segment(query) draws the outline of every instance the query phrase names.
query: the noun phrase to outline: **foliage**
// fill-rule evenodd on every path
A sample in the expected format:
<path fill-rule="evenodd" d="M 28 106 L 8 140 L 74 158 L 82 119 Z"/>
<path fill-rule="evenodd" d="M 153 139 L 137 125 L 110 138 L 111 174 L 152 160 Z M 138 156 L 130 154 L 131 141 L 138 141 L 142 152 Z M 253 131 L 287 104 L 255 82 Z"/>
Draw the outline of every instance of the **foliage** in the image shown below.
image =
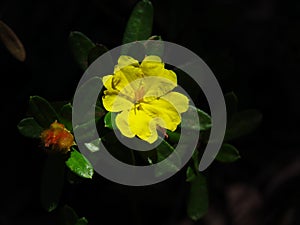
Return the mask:
<path fill-rule="evenodd" d="M 45 210 L 49 212 L 55 210 L 59 205 L 66 175 L 70 172 L 83 179 L 93 179 L 94 170 L 92 165 L 89 161 L 79 150 L 75 143 L 67 154 L 51 153 L 47 155 L 41 181 L 41 203 Z M 200 155 L 207 142 L 212 124 L 211 118 L 208 112 L 194 106 L 190 106 L 190 110 L 196 110 L 200 121 L 200 125 L 194 123 L 193 117 L 188 122 L 189 126 L 185 128 L 196 130 L 200 132 L 201 139 L 200 141 L 202 145 L 195 150 L 193 156 L 185 167 L 186 171 L 186 181 L 189 185 L 188 196 L 186 208 L 186 212 L 188 217 L 195 221 L 201 219 L 207 211 L 209 206 L 209 196 L 208 177 L 198 171 L 200 159 Z M 130 164 L 141 164 L 148 165 L 164 160 L 174 149 L 180 138 L 180 129 L 173 132 L 167 131 L 168 138 L 164 139 L 161 144 L 152 151 L 135 153 L 128 151 L 128 154 L 119 151 L 122 146 L 113 134 L 113 129 L 115 129 L 115 113 L 107 112 L 99 102 L 96 107 L 98 113 L 97 122 L 100 131 L 100 139 L 94 140 L 87 144 L 87 147 L 93 149 L 95 142 L 103 142 L 113 156 L 121 160 Z M 53 121 L 57 121 L 62 124 L 72 133 L 75 128 L 72 125 L 72 102 L 64 100 L 58 104 L 57 102 L 49 102 L 41 96 L 32 96 L 29 98 L 28 113 L 25 118 L 21 120 L 17 126 L 21 134 L 28 138 L 39 139 L 42 131 L 48 128 Z M 251 133 L 258 127 L 262 119 L 260 112 L 254 109 L 238 111 L 237 96 L 232 92 L 225 94 L 225 99 L 228 117 L 228 125 L 226 131 L 224 142 L 215 160 L 221 163 L 232 163 L 242 157 L 237 149 L 232 145 L 233 141 Z M 150 1 L 146 0 L 140 0 L 133 9 L 127 23 L 123 38 L 123 44 L 141 40 L 161 40 L 160 36 L 152 34 L 153 14 L 153 7 Z M 72 31 L 69 36 L 69 45 L 74 58 L 80 68 L 84 71 L 100 56 L 109 50 L 106 46 L 94 43 L 91 39 L 79 31 Z M 86 218 L 79 218 L 72 208 L 68 206 L 63 206 L 62 213 L 64 220 L 64 224 L 76 225 L 87 224 Z M 88 129 L 88 125 L 84 125 L 87 127 L 77 127 L 76 129 Z M 130 49 L 123 49 L 124 54 Z M 170 165 L 170 169 L 174 169 L 174 165 Z M 143 48 L 147 49 L 147 42 Z M 180 76 L 178 80 L 185 80 Z M 185 74 L 177 74 L 181 76 Z M 154 53 L 159 55 L 159 52 Z"/>

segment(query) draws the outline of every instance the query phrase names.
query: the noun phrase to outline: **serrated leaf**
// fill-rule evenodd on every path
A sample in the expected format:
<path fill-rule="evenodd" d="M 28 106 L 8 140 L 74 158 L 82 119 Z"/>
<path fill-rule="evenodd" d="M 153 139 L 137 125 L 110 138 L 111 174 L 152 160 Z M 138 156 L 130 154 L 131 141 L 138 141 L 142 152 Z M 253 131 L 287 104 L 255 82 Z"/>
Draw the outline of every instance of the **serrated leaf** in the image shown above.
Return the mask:
<path fill-rule="evenodd" d="M 262 120 L 262 114 L 258 111 L 254 109 L 248 109 L 250 110 L 246 110 L 239 112 L 235 113 L 232 117 L 227 126 L 224 140 L 227 141 L 231 140 L 236 139 L 249 134 L 255 130 L 258 127 Z"/>
<path fill-rule="evenodd" d="M 57 207 L 59 203 L 62 192 L 64 181 L 64 169 L 65 167 L 63 158 L 60 157 L 60 155 L 49 155 L 45 162 L 45 164 L 43 170 L 41 181 L 41 190 L 40 195 L 41 199 L 41 203 L 43 207 L 46 211 L 50 212 L 57 208 Z"/>
<path fill-rule="evenodd" d="M 79 176 L 85 178 L 92 178 L 94 172 L 93 167 L 92 165 L 84 155 L 79 152 L 74 148 L 72 148 L 70 156 L 67 160 L 66 163 L 67 167 L 73 172 Z"/>
<path fill-rule="evenodd" d="M 233 162 L 239 159 L 240 157 L 239 151 L 233 146 L 229 144 L 225 143 L 221 146 L 221 147 L 215 159 L 218 161 L 228 163 Z"/>
<path fill-rule="evenodd" d="M 26 137 L 33 138 L 40 138 L 40 135 L 43 130 L 43 128 L 37 123 L 33 117 L 28 117 L 30 118 L 25 118 L 21 120 L 17 126 L 18 129 L 20 133 Z"/>
<path fill-rule="evenodd" d="M 95 45 L 87 36 L 82 33 L 78 31 L 74 31 L 70 33 L 69 38 L 69 45 L 75 61 L 77 62 L 81 69 L 86 70 L 88 66 L 88 56 L 90 52 L 95 46 Z"/>
<path fill-rule="evenodd" d="M 148 0 L 142 0 L 137 3 L 133 9 L 126 25 L 125 31 L 123 37 L 123 44 L 132 42 L 137 41 L 145 40 L 150 36 L 151 36 L 153 20 L 153 8 L 152 3 Z"/>
<path fill-rule="evenodd" d="M 202 218 L 206 213 L 208 209 L 208 202 L 209 204 L 208 195 L 208 191 L 206 179 L 202 174 L 198 174 L 190 183 L 190 189 L 187 204 L 187 213 L 189 217 L 190 218 L 195 221 L 196 221 Z"/>
<path fill-rule="evenodd" d="M 44 128 L 48 128 L 50 125 L 52 123 L 59 118 L 57 113 L 51 105 L 47 100 L 39 96 L 31 96 L 29 102 L 29 113 L 36 121 L 40 126 Z"/>
<path fill-rule="evenodd" d="M 202 111 L 202 110 L 190 105 L 188 110 L 189 111 L 185 112 L 185 118 L 187 118 L 180 126 L 185 128 L 202 131 L 208 130 L 210 129 L 212 125 L 211 122 L 211 118 L 206 112 Z M 199 120 L 199 123 L 196 123 L 197 120 Z M 197 116 L 198 118 L 195 117 Z"/>

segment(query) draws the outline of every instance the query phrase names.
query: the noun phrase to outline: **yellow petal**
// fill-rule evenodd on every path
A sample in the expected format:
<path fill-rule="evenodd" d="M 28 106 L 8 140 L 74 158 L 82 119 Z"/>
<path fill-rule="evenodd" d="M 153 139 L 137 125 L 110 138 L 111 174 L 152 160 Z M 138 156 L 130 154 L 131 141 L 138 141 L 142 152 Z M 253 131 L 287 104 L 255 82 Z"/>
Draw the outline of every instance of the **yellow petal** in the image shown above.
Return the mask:
<path fill-rule="evenodd" d="M 102 80 L 103 84 L 106 89 L 111 90 L 113 89 L 112 85 L 113 75 L 107 75 L 103 77 Z"/>
<path fill-rule="evenodd" d="M 157 125 L 155 120 L 148 115 L 142 110 L 134 109 L 132 109 L 129 114 L 129 122 L 130 130 L 134 133 L 140 138 L 150 143 L 150 144 L 157 140 L 158 136 L 156 128 Z"/>
<path fill-rule="evenodd" d="M 139 88 L 138 86 L 134 86 L 134 81 L 143 77 L 143 74 L 139 66 L 139 65 L 138 61 L 128 56 L 120 56 L 118 61 L 118 65 L 115 66 L 113 82 L 113 86 L 118 90 L 123 92 L 123 94 L 126 94 L 131 96 L 135 94 L 133 93 Z M 127 88 L 124 90 L 122 89 Z"/>
<path fill-rule="evenodd" d="M 127 136 L 125 137 L 131 138 L 135 136 L 135 135 L 131 130 L 129 124 L 129 110 L 125 110 L 117 115 L 115 120 L 116 124 L 116 125 L 120 131 L 122 135 Z"/>
<path fill-rule="evenodd" d="M 161 97 L 161 98 L 167 101 L 176 109 L 178 113 L 182 113 L 187 111 L 189 106 L 189 99 L 184 95 L 180 93 L 176 92 L 171 92 Z"/>
<path fill-rule="evenodd" d="M 102 98 L 103 105 L 107 111 L 114 112 L 119 112 L 125 110 L 127 110 L 133 107 L 133 103 L 124 96 L 122 96 L 119 94 L 115 94 L 108 91 L 104 91 L 104 95 Z"/>
<path fill-rule="evenodd" d="M 168 129 L 172 131 L 176 130 L 177 127 L 181 120 L 180 114 L 178 113 L 176 109 L 172 104 L 165 100 L 161 98 L 157 99 L 156 99 L 149 102 L 145 102 L 141 103 L 141 107 L 145 112 L 148 115 L 153 118 L 160 118 L 163 123 L 161 121 L 159 125 L 164 128 Z"/>
<path fill-rule="evenodd" d="M 158 77 L 153 76 L 149 77 L 145 77 L 144 80 L 144 89 L 145 95 L 144 93 L 144 98 L 153 97 L 160 97 L 166 94 L 171 91 L 177 86 L 176 83 L 173 82 L 163 77 Z"/>
<path fill-rule="evenodd" d="M 155 76 L 162 77 L 168 79 L 176 84 L 177 84 L 177 79 L 176 75 L 172 70 L 168 70 L 164 68 L 164 64 L 158 56 L 147 56 L 143 61 L 140 66 L 145 76 Z"/>
<path fill-rule="evenodd" d="M 118 60 L 118 65 L 120 68 L 130 65 L 137 67 L 139 66 L 139 62 L 135 59 L 129 56 L 125 55 L 121 55 Z"/>

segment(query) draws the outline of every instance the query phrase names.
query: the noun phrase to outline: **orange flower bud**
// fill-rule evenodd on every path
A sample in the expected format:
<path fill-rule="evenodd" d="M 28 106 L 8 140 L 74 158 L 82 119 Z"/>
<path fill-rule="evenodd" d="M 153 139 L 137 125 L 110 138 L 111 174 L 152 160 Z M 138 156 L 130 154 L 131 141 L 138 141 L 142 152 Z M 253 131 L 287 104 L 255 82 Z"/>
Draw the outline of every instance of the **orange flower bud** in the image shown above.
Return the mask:
<path fill-rule="evenodd" d="M 67 153 L 70 149 L 71 146 L 75 144 L 74 139 L 74 137 L 69 130 L 66 129 L 64 125 L 55 121 L 50 126 L 50 128 L 43 131 L 40 136 L 43 144 L 46 148 L 49 148 L 55 151 L 58 151 L 63 153 Z"/>

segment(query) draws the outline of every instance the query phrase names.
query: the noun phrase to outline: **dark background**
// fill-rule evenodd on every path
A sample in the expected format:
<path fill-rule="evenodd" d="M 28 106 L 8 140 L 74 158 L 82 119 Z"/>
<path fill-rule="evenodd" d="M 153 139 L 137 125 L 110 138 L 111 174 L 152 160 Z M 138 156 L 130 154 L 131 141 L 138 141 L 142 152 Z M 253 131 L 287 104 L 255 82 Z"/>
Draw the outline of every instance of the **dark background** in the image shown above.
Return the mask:
<path fill-rule="evenodd" d="M 233 0 L 195 1 L 163 1 L 153 0 L 154 12 L 153 34 L 161 35 L 164 40 L 174 42 L 190 49 L 200 56 L 214 72 L 224 92 L 234 91 L 239 99 L 239 109 L 257 108 L 263 115 L 263 123 L 254 133 L 233 143 L 239 150 L 242 157 L 237 163 L 228 164 L 213 163 L 207 171 L 210 195 L 210 208 L 208 214 L 196 224 L 209 224 L 213 225 L 234 224 L 272 224 L 293 225 L 300 224 L 299 209 L 300 170 L 299 145 L 299 96 L 300 28 L 300 2 L 262 0 L 249 2 Z M 81 31 L 95 42 L 103 44 L 110 48 L 120 45 L 127 19 L 136 1 L 132 0 L 44 1 L 23 1 L 12 0 L 0 2 L 0 18 L 12 28 L 23 42 L 27 53 L 26 61 L 21 63 L 11 56 L 2 44 L 0 44 L 0 60 L 2 112 L 1 158 L 2 192 L 0 214 L 0 224 L 8 225 L 23 224 L 57 224 L 58 211 L 47 213 L 41 208 L 39 200 L 39 184 L 44 157 L 35 143 L 21 136 L 16 129 L 18 122 L 25 116 L 29 95 L 39 95 L 51 101 L 70 99 L 82 74 L 71 56 L 67 41 L 70 31 Z M 66 185 L 61 205 L 68 204 L 74 208 L 80 216 L 85 216 L 92 224 L 194 224 L 186 218 L 185 207 L 186 185 L 178 177 L 183 178 L 179 174 L 160 184 L 147 187 L 135 188 L 114 184 L 96 174 L 95 179 L 76 185 Z"/>

